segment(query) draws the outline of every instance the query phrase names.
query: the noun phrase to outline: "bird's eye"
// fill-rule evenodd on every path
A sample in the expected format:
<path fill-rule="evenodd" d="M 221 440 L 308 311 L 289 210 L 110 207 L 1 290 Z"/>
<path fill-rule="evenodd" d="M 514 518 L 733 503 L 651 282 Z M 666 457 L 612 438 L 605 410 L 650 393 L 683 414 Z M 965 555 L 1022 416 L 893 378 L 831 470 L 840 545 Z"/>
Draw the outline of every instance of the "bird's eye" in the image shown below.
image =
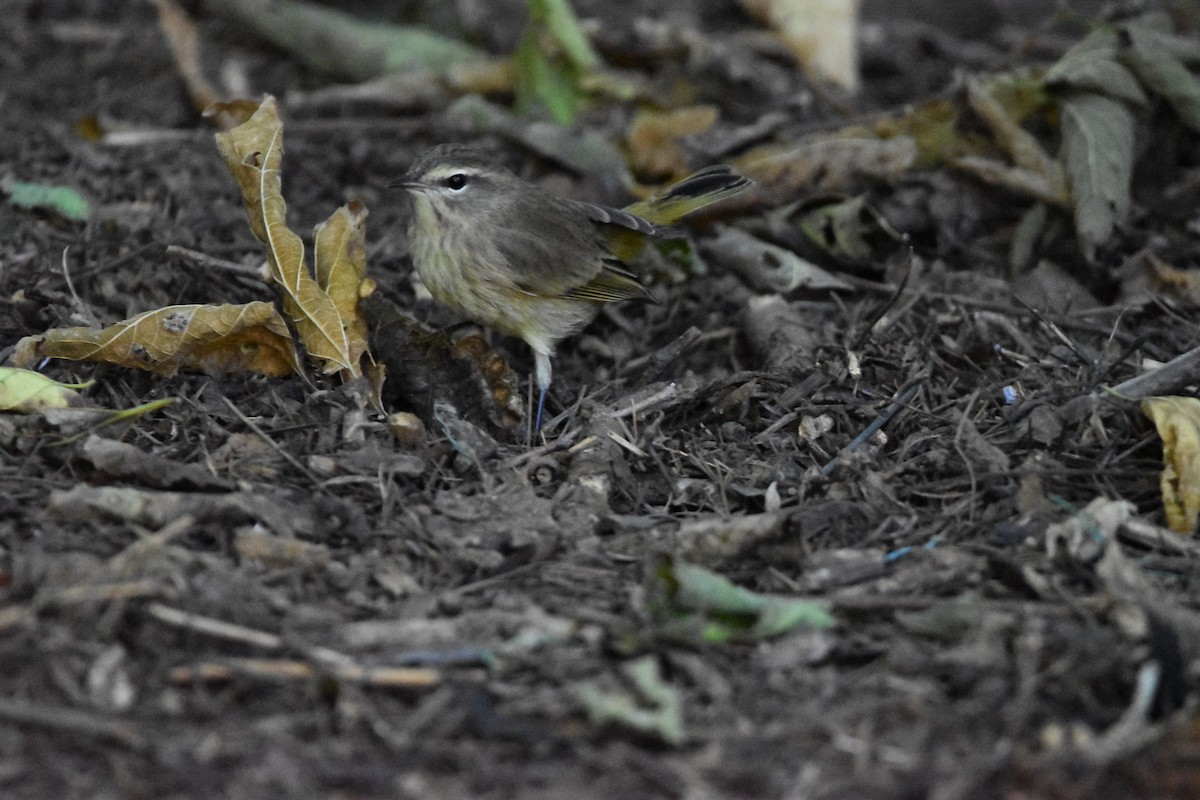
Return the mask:
<path fill-rule="evenodd" d="M 456 173 L 445 179 L 444 184 L 450 189 L 455 192 L 462 191 L 466 186 L 468 182 L 467 176 L 462 173 Z"/>

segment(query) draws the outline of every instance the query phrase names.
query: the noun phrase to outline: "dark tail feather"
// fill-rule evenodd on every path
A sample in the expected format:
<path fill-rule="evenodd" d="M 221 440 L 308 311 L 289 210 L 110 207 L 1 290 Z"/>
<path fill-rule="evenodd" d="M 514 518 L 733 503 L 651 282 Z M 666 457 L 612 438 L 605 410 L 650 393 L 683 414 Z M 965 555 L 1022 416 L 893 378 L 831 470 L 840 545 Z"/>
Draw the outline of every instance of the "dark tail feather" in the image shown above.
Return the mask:
<path fill-rule="evenodd" d="M 727 165 L 714 165 L 701 170 L 693 174 L 670 187 L 661 197 L 665 200 L 684 198 L 696 198 L 708 194 L 728 196 L 741 191 L 751 184 L 750 180 L 735 172 Z"/>
<path fill-rule="evenodd" d="M 739 193 L 753 185 L 752 181 L 736 172 L 728 165 L 715 165 L 703 169 L 678 182 L 654 197 L 627 207 L 627 211 L 658 225 L 672 225 L 686 215 Z"/>

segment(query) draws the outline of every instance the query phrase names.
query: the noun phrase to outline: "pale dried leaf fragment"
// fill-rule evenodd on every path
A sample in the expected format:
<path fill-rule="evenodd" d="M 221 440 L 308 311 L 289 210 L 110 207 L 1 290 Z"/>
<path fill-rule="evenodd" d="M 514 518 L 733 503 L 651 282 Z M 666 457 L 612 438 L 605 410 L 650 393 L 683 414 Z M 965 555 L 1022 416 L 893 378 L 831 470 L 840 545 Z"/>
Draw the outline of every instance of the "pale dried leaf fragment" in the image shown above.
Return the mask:
<path fill-rule="evenodd" d="M 241 305 L 187 305 L 171 306 L 144 313 L 102 329 L 80 327 L 53 329 L 39 336 L 27 337 L 19 342 L 12 358 L 18 366 L 28 366 L 43 358 L 98 361 L 151 371 L 165 377 L 173 375 L 181 369 L 216 374 L 247 371 L 273 377 L 293 374 L 298 367 L 290 333 L 275 307 L 270 303 L 256 301 Z"/>
<path fill-rule="evenodd" d="M 857 43 L 859 0 L 742 0 L 742 6 L 778 33 L 802 68 L 851 92 L 858 91 L 860 81 Z"/>
<path fill-rule="evenodd" d="M 361 374 L 361 366 L 353 357 L 351 344 L 336 304 L 311 275 L 305 262 L 303 241 L 286 225 L 286 206 L 281 189 L 281 168 L 283 149 L 283 130 L 273 97 L 267 96 L 249 120 L 233 129 L 216 135 L 217 146 L 242 191 L 251 228 L 257 238 L 266 245 L 271 278 L 281 289 L 283 309 L 292 322 L 306 351 L 320 363 L 324 373 L 346 370 L 352 378 Z"/>
<path fill-rule="evenodd" d="M 82 402 L 82 397 L 74 390 L 91 385 L 91 381 L 85 384 L 66 384 L 58 382 L 40 373 L 13 367 L 0 367 L 0 411 L 12 411 L 22 413 L 32 413 L 48 408 L 62 408 L 76 406 Z"/>
<path fill-rule="evenodd" d="M 1163 444 L 1164 468 L 1160 477 L 1160 487 L 1168 527 L 1175 532 L 1189 535 L 1194 532 L 1200 511 L 1200 399 L 1189 397 L 1165 396 L 1144 399 L 1141 405 L 1142 410 L 1155 424 Z"/>

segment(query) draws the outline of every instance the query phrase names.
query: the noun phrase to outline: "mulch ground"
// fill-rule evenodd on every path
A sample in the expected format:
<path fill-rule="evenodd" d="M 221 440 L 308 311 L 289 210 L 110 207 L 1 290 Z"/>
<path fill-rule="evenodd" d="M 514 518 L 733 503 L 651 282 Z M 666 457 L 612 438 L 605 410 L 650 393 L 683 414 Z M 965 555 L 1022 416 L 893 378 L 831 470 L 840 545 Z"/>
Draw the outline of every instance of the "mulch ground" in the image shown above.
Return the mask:
<path fill-rule="evenodd" d="M 1200 735 L 1192 691 L 1199 638 L 1197 545 L 1161 531 L 1161 442 L 1136 403 L 1103 392 L 1194 347 L 1200 312 L 1184 299 L 1125 302 L 1129 271 L 1148 247 L 1183 268 L 1200 262 L 1200 248 L 1173 233 L 1196 205 L 1160 212 L 1157 198 L 1196 179 L 1200 144 L 1193 134 L 1146 155 L 1135 177 L 1135 213 L 1092 264 L 1080 257 L 1066 217 L 1021 274 L 1010 274 L 1010 240 L 1030 203 L 942 167 L 859 184 L 857 191 L 906 238 L 857 268 L 827 264 L 851 289 L 778 293 L 756 289 L 703 248 L 712 226 L 693 229 L 708 268 L 656 283 L 657 305 L 619 305 L 559 349 L 547 437 L 532 443 L 481 418 L 428 416 L 423 441 L 405 448 L 355 392 L 326 377 L 157 376 L 116 367 L 57 360 L 44 369 L 58 380 L 94 380 L 87 402 L 114 410 L 174 397 L 165 409 L 99 428 L 94 418 L 0 415 L 0 793 L 9 798 L 360 797 L 433 798 L 1182 798 L 1200 795 Z M 263 258 L 207 124 L 192 108 L 149 3 L 6 1 L 0 33 L 0 177 L 77 187 L 94 202 L 87 223 L 0 202 L 0 350 L 51 327 L 118 320 L 171 303 L 236 303 L 272 297 L 263 283 L 166 249 L 183 248 L 253 269 Z M 639 16 L 670 16 L 746 55 L 703 65 L 698 99 L 720 105 L 727 142 L 772 113 L 812 129 L 950 91 L 955 70 L 995 71 L 1051 62 L 1086 33 L 1083 14 L 1040 18 L 1037 4 L 966 2 L 940 13 L 927 4 L 867 4 L 863 96 L 853 101 L 812 93 L 780 53 L 753 49 L 755 24 L 730 1 L 675 8 L 648 0 L 620 13 L 599 2 L 577 4 L 601 44 L 616 49 Z M 367 203 L 369 267 L 388 306 L 437 327 L 456 321 L 413 289 L 402 199 L 382 187 L 427 146 L 450 139 L 488 143 L 524 174 L 571 196 L 621 204 L 620 185 L 571 174 L 503 136 L 473 134 L 439 108 L 397 111 L 361 103 L 287 103 L 326 83 L 200 7 L 196 11 L 209 64 L 236 61 L 257 92 L 278 95 L 288 134 L 284 184 L 294 229 L 307 230 L 347 198 Z M 674 572 L 686 563 L 771 597 L 819 601 L 835 623 L 709 643 L 683 615 Z M 471 33 L 494 52 L 510 51 L 520 31 L 518 4 L 474 8 Z M 616 136 L 629 121 L 629 109 L 592 108 L 578 125 Z M 493 337 L 492 346 L 524 384 L 533 362 L 522 342 Z M 736 224 L 768 237 L 779 205 L 741 210 Z M 139 134 L 120 144 L 86 135 L 94 128 Z M 625 711 L 606 719 L 588 697 Z"/>

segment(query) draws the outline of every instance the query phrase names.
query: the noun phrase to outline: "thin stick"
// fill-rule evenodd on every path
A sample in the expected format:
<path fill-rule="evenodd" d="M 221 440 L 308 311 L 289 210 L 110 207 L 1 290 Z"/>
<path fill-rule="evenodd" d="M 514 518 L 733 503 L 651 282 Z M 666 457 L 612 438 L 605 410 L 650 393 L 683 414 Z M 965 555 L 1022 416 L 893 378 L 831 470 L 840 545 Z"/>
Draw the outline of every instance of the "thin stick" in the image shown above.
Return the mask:
<path fill-rule="evenodd" d="M 840 453 L 827 463 L 821 470 L 822 477 L 828 477 L 844 458 L 867 441 L 905 407 L 925 381 L 927 376 L 921 376 L 910 383 L 894 401 L 861 433 Z"/>
<path fill-rule="evenodd" d="M 11 722 L 38 726 L 54 730 L 111 740 L 126 747 L 137 750 L 147 749 L 150 743 L 130 724 L 116 720 L 104 718 L 96 714 L 71 708 L 44 705 L 8 698 L 0 698 L 0 718 Z"/>

